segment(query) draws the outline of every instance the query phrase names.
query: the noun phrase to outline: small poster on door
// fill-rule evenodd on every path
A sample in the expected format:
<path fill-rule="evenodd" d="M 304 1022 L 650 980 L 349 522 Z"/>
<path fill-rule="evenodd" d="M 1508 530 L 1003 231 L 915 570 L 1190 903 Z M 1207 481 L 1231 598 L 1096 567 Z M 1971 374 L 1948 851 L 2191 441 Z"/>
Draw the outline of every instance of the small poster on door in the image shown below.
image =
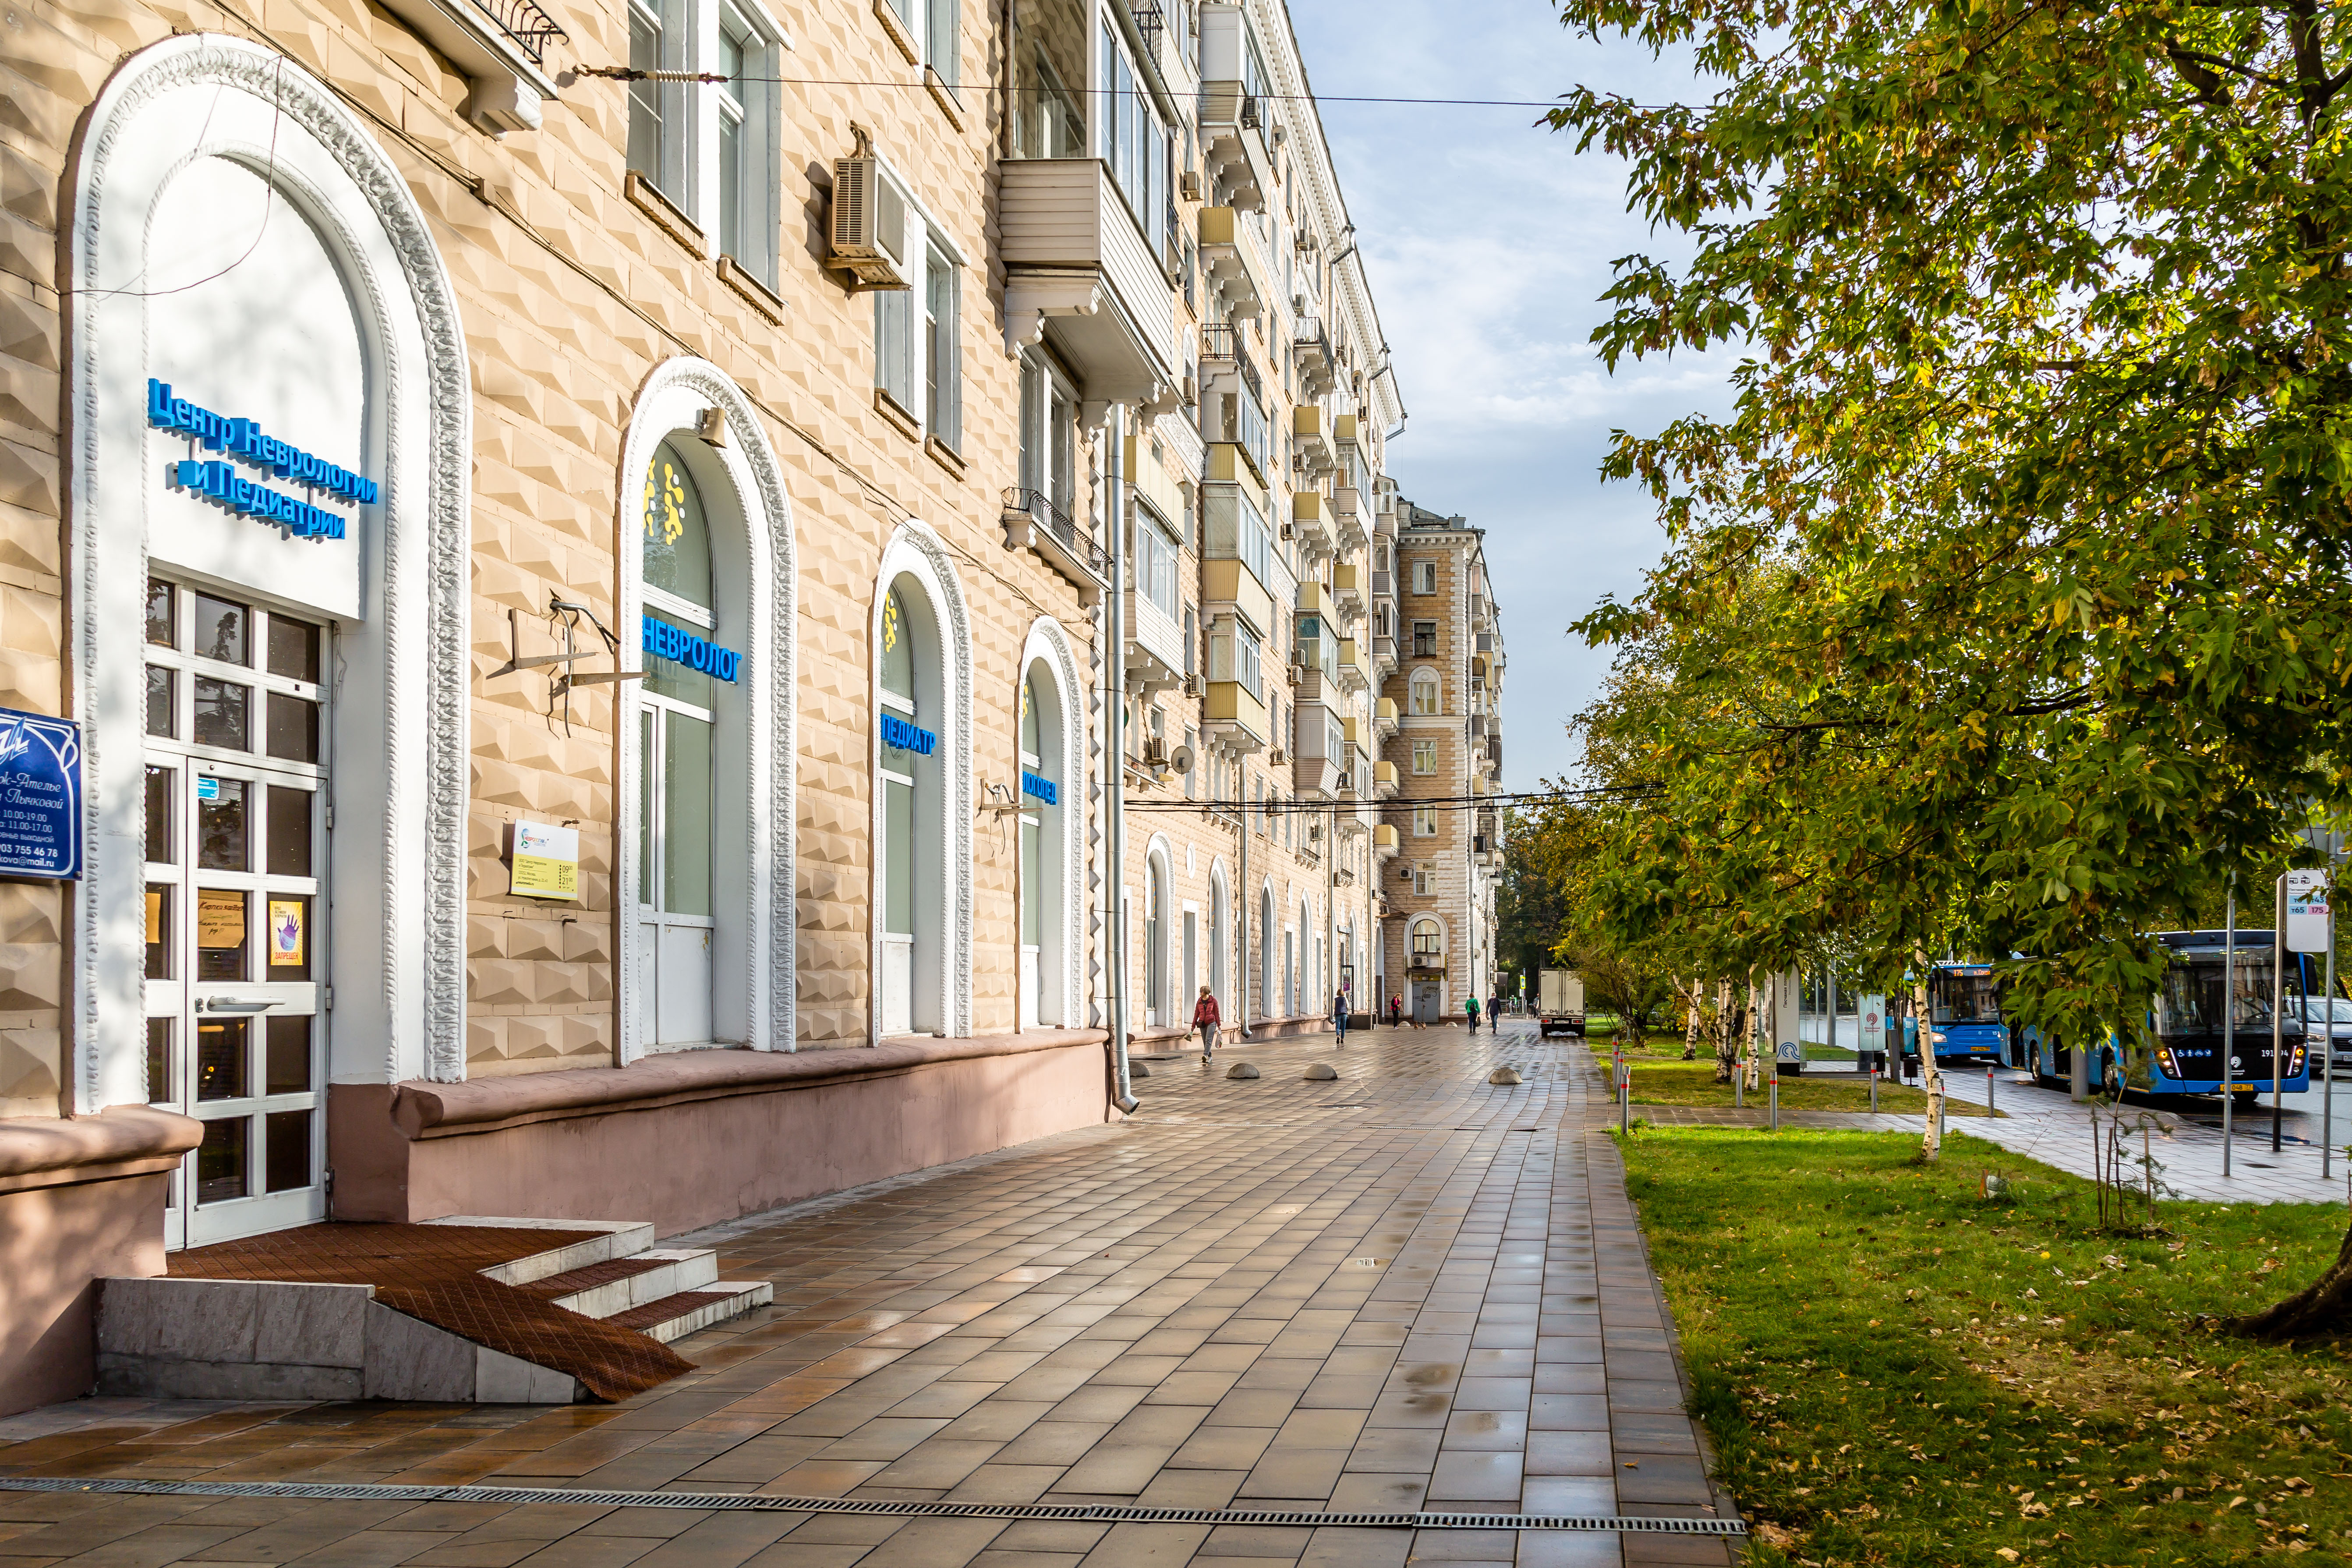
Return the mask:
<path fill-rule="evenodd" d="M 577 828 L 521 821 L 514 823 L 510 867 L 510 891 L 516 895 L 574 900 L 579 897 L 579 837 Z"/>
<path fill-rule="evenodd" d="M 200 889 L 198 898 L 198 947 L 205 949 L 233 949 L 242 946 L 247 939 L 245 894 L 236 891 Z"/>
<path fill-rule="evenodd" d="M 268 963 L 272 967 L 300 967 L 307 964 L 307 899 L 272 900 L 268 903 L 269 927 Z"/>

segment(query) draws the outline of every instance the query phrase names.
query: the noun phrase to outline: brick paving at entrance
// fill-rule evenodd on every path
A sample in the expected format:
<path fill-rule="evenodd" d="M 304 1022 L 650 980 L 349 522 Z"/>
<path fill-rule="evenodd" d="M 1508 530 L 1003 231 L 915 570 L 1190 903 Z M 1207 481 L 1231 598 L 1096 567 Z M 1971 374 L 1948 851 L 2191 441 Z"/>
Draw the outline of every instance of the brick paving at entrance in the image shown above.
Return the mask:
<path fill-rule="evenodd" d="M 1343 1512 L 1429 1510 L 1724 1517 L 1685 1397 L 1674 1342 L 1605 1127 L 1612 1108 L 1582 1046 L 1507 1024 L 1501 1037 L 1448 1027 L 1307 1038 L 1156 1066 L 1138 1117 L 676 1239 L 719 1248 L 728 1277 L 773 1280 L 775 1305 L 677 1343 L 696 1371 L 620 1405 L 544 1410 L 418 1405 L 168 1406 L 85 1400 L 1 1423 L 0 1474 L 761 1492 L 779 1496 Z M 570 1505 L 42 1495 L 0 1495 L 0 1567 L 169 1562 L 910 1568 L 1147 1564 L 1728 1563 L 1724 1539 L 1625 1533 L 887 1518 Z M 1257 1063 L 1261 1080 L 1224 1079 L 1227 1058 Z M 1484 1080 L 1504 1060 L 1527 1080 L 1508 1089 Z M 1314 1061 L 1338 1064 L 1339 1082 L 1302 1080 Z"/>

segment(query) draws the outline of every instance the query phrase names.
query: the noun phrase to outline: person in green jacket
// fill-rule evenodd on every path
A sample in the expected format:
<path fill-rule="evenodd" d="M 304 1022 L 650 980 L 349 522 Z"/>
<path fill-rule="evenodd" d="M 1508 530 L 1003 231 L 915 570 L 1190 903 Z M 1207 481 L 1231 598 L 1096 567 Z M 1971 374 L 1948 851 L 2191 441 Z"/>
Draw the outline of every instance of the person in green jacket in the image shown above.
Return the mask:
<path fill-rule="evenodd" d="M 1469 1031 L 1475 1034 L 1479 1026 L 1480 1005 L 1477 998 L 1474 995 L 1465 1000 Z"/>

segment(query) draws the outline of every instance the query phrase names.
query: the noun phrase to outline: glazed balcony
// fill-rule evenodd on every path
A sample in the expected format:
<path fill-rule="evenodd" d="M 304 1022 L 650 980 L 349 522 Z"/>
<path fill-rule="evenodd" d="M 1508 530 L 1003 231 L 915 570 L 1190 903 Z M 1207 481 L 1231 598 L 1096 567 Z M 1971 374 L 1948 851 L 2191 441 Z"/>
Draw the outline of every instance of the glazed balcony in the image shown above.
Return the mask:
<path fill-rule="evenodd" d="M 1005 331 L 1013 351 L 1044 339 L 1050 341 L 1080 378 L 1084 399 L 1097 403 L 1170 403 L 1177 384 L 1173 294 L 1160 259 L 1103 161 L 1090 158 L 1023 158 L 1002 163 L 1001 251 L 1005 267 Z"/>
<path fill-rule="evenodd" d="M 1295 407 L 1293 416 L 1293 448 L 1310 478 L 1317 479 L 1335 471 L 1338 467 L 1337 449 L 1331 438 L 1329 416 L 1318 405 L 1307 404 Z"/>
<path fill-rule="evenodd" d="M 1328 517 L 1326 499 L 1318 492 L 1303 489 L 1293 496 L 1293 527 L 1301 549 L 1312 559 L 1332 553 L 1334 538 Z"/>
<path fill-rule="evenodd" d="M 1209 681 L 1202 707 L 1204 731 L 1230 752 L 1255 752 L 1265 748 L 1270 733 L 1267 708 L 1263 700 L 1238 680 Z"/>

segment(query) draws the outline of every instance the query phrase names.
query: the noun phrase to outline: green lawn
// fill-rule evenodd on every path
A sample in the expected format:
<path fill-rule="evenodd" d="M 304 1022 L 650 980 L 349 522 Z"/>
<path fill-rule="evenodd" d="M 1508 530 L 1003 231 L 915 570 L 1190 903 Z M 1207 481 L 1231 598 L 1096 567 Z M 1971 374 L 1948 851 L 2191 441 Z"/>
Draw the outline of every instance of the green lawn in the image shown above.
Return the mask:
<path fill-rule="evenodd" d="M 1840 1568 L 2262 1563 L 2352 1560 L 2352 1363 L 2345 1347 L 2281 1349 L 2228 1337 L 2213 1320 L 2268 1303 L 2316 1276 L 2344 1239 L 2341 1206 L 2159 1205 L 2160 1236 L 2135 1240 L 2096 1231 L 2089 1184 L 1957 1133 L 1936 1166 L 1916 1164 L 1916 1138 L 1871 1133 L 1639 1128 L 1625 1142 L 1630 1184 L 1678 1324 L 1696 1396 L 1729 1488 L 1759 1532 L 1754 1562 Z M 1990 1203 L 1979 1194 L 1987 1170 L 2010 1178 L 2013 1197 Z"/>
<path fill-rule="evenodd" d="M 1682 1062 L 1678 1042 L 1668 1059 L 1628 1053 L 1634 1075 L 1631 1100 L 1634 1105 L 1731 1106 L 1736 1102 L 1733 1085 L 1716 1083 L 1713 1058 Z M 1866 1083 L 1825 1082 L 1799 1076 L 1781 1077 L 1779 1100 L 1782 1109 L 1868 1112 L 1871 1092 Z M 1879 1110 L 1885 1113 L 1924 1115 L 1927 1098 L 1920 1089 L 1883 1083 L 1879 1090 Z M 1983 1106 L 1948 1097 L 1947 1120 L 1987 1115 Z M 1768 1104 L 1768 1091 L 1760 1087 L 1746 1097 L 1749 1106 Z"/>

